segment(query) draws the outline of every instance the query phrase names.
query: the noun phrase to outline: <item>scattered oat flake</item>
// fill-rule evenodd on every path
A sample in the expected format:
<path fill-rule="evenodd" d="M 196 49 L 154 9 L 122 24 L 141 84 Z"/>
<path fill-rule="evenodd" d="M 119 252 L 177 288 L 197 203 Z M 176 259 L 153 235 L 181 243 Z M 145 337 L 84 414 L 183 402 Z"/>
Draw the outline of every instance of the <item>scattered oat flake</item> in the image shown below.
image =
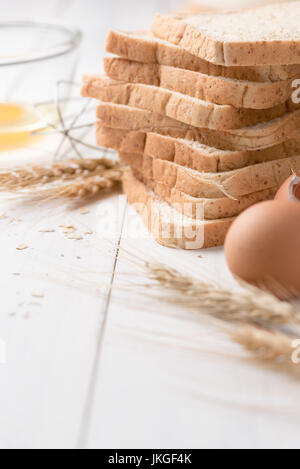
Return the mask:
<path fill-rule="evenodd" d="M 204 257 L 202 255 L 198 255 L 198 258 L 201 259 Z"/>
<path fill-rule="evenodd" d="M 29 306 L 41 306 L 41 303 L 40 303 L 36 301 L 30 301 L 32 302 L 27 302 L 26 305 Z"/>
<path fill-rule="evenodd" d="M 92 230 L 88 230 L 84 233 L 87 235 L 92 235 L 93 233 L 93 231 Z"/>
<path fill-rule="evenodd" d="M 77 231 L 76 227 L 73 225 L 60 225 L 60 227 L 61 229 L 62 227 L 64 234 L 70 234 L 75 232 L 76 231 Z"/>
<path fill-rule="evenodd" d="M 81 257 L 79 256 L 76 257 L 78 258 L 76 259 L 81 260 Z"/>
<path fill-rule="evenodd" d="M 90 210 L 88 208 L 84 207 L 80 209 L 80 213 L 81 215 L 85 215 L 90 213 Z"/>
<path fill-rule="evenodd" d="M 44 293 L 37 291 L 35 291 L 31 293 L 32 297 L 37 298 L 44 298 L 45 294 L 44 296 Z"/>
<path fill-rule="evenodd" d="M 0 215 L 0 220 L 7 219 L 8 217 L 6 213 L 4 213 Z"/>
<path fill-rule="evenodd" d="M 82 235 L 78 234 L 71 234 L 67 236 L 68 239 L 73 240 L 82 240 L 84 239 Z"/>
<path fill-rule="evenodd" d="M 28 245 L 24 244 L 22 244 L 16 247 L 18 248 L 15 249 L 19 250 L 23 250 L 28 249 Z"/>

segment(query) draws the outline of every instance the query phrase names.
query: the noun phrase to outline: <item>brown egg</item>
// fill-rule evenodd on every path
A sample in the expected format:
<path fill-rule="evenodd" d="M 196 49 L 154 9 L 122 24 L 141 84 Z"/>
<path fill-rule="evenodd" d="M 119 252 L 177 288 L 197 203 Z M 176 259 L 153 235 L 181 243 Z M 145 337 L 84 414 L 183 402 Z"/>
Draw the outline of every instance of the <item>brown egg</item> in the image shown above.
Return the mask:
<path fill-rule="evenodd" d="M 298 200 L 300 204 L 300 177 L 295 174 L 288 178 L 278 191 L 276 195 L 275 200 L 278 200 L 290 202 L 298 202 Z"/>
<path fill-rule="evenodd" d="M 300 209 L 298 204 L 279 201 L 266 201 L 253 206 L 244 212 L 236 219 L 228 233 L 225 243 L 225 253 L 229 268 L 234 275 L 251 284 L 267 289 L 280 298 L 285 298 L 289 296 L 297 296 L 300 292 Z"/>

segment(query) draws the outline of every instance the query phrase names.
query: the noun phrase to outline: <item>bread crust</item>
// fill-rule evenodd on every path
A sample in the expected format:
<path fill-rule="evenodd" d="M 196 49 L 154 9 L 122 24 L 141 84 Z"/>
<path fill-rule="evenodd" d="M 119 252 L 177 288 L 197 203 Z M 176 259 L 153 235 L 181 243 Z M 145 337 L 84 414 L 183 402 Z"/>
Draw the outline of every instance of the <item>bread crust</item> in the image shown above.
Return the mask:
<path fill-rule="evenodd" d="M 283 116 L 289 111 L 295 107 L 291 102 L 280 104 L 272 108 L 260 110 L 254 109 L 239 109 L 232 106 L 224 105 L 219 105 L 187 96 L 182 94 L 162 88 L 148 85 L 119 82 L 104 76 L 85 76 L 82 91 L 82 95 L 90 98 L 94 98 L 104 102 L 109 102 L 148 110 L 198 128 L 207 128 L 217 130 L 226 130 L 237 129 L 262 123 Z"/>
<path fill-rule="evenodd" d="M 266 65 L 262 66 L 242 67 L 237 66 L 231 67 L 220 66 L 209 62 L 197 57 L 182 49 L 178 46 L 155 37 L 147 31 L 136 31 L 132 33 L 123 31 L 113 30 L 108 33 L 106 44 L 106 51 L 113 54 L 138 62 L 152 64 L 157 64 L 180 68 L 202 73 L 208 75 L 223 77 L 240 80 L 245 80 L 253 82 L 274 82 L 292 79 L 300 76 L 300 65 L 284 65 L 274 66 Z"/>
<path fill-rule="evenodd" d="M 131 170 L 135 177 L 146 185 L 161 200 L 166 202 L 178 211 L 194 219 L 201 219 L 212 220 L 224 218 L 229 218 L 238 216 L 241 212 L 253 205 L 262 201 L 272 199 L 276 192 L 276 188 L 264 190 L 243 196 L 235 200 L 227 197 L 211 198 L 201 198 L 193 197 L 188 194 L 173 187 L 171 188 L 167 185 L 146 177 L 142 172 L 140 167 L 131 162 Z M 121 158 L 121 161 L 128 164 L 126 161 Z"/>
<path fill-rule="evenodd" d="M 151 132 L 128 131 L 120 129 L 115 129 L 98 126 L 96 134 L 97 136 L 97 142 L 100 146 L 113 149 L 120 153 L 146 154 L 155 158 L 171 161 L 180 165 L 202 172 L 220 172 L 229 171 L 264 162 L 282 159 L 286 157 L 296 156 L 300 154 L 300 137 L 289 140 L 281 144 L 266 149 L 254 151 L 238 151 L 222 150 L 188 140 L 170 137 Z"/>
<path fill-rule="evenodd" d="M 195 141 L 216 148 L 227 150 L 245 150 L 250 151 L 263 149 L 278 145 L 291 139 L 299 138 L 300 118 L 300 110 L 286 114 L 282 118 L 276 119 L 266 123 L 234 130 L 222 131 L 218 131 L 210 129 L 202 129 L 187 125 L 178 121 L 165 116 L 141 109 L 109 103 L 100 103 L 97 108 L 98 127 L 100 126 L 134 131 L 153 132 L 163 135 Z"/>
<path fill-rule="evenodd" d="M 213 247 L 223 246 L 227 232 L 235 218 L 229 218 L 210 221 L 202 221 L 178 215 L 178 212 L 170 207 L 166 215 L 165 205 L 142 183 L 135 178 L 131 171 L 124 173 L 123 182 L 123 188 L 129 202 L 141 216 L 143 222 L 152 235 L 156 242 L 166 247 L 194 250 Z"/>
<path fill-rule="evenodd" d="M 268 109 L 278 105 L 284 103 L 290 99 L 293 92 L 292 84 L 294 79 L 272 83 L 260 83 L 219 77 L 168 66 L 154 64 L 140 63 L 121 58 L 110 58 L 104 58 L 104 67 L 106 75 L 112 79 L 125 82 L 136 83 L 157 86 L 192 97 L 220 105 L 230 105 L 236 108 L 263 109 Z"/>
<path fill-rule="evenodd" d="M 299 2 L 291 3 L 269 6 L 246 11 L 234 12 L 227 12 L 223 14 L 213 14 L 185 17 L 161 15 L 156 15 L 152 27 L 152 32 L 156 36 L 179 46 L 191 54 L 215 64 L 225 66 L 247 66 L 300 64 L 300 39 L 298 30 L 296 40 L 291 30 L 287 40 L 287 17 L 294 21 L 300 9 Z M 275 28 L 268 40 L 268 32 L 264 32 L 257 24 L 257 31 L 261 32 L 249 39 L 247 35 L 247 25 L 255 20 L 256 15 L 265 19 L 265 26 L 274 24 Z M 217 35 L 214 31 L 222 25 L 223 30 L 219 30 Z M 246 24 L 242 35 L 241 24 Z M 217 26 L 213 25 L 215 20 Z"/>
<path fill-rule="evenodd" d="M 212 199 L 226 197 L 236 199 L 257 192 L 269 189 L 278 189 L 291 174 L 293 170 L 300 171 L 300 156 L 262 163 L 237 170 L 221 173 L 201 173 L 181 166 L 169 161 L 157 159 L 147 155 L 125 154 L 120 154 L 121 161 L 139 170 L 145 178 L 153 180 L 197 198 L 208 198 Z"/>

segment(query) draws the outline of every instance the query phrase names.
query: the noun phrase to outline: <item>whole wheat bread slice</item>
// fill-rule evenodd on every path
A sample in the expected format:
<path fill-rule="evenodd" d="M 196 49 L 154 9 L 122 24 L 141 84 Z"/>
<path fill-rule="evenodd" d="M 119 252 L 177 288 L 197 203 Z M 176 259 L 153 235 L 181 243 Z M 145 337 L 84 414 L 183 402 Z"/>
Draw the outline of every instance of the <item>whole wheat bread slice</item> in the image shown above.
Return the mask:
<path fill-rule="evenodd" d="M 207 128 L 217 130 L 223 130 L 236 129 L 268 121 L 282 116 L 297 106 L 290 102 L 283 103 L 272 108 L 260 110 L 252 109 L 239 109 L 226 105 L 219 105 L 187 96 L 180 93 L 153 86 L 140 84 L 135 84 L 115 81 L 103 76 L 85 76 L 82 89 L 82 96 L 98 99 L 103 102 L 111 102 L 117 104 L 126 105 L 152 111 L 198 128 Z"/>
<path fill-rule="evenodd" d="M 220 198 L 226 196 L 237 199 L 243 196 L 268 189 L 279 188 L 287 178 L 291 175 L 293 170 L 300 171 L 300 156 L 293 157 L 259 164 L 236 170 L 220 173 L 201 173 L 166 160 L 162 160 L 145 155 L 129 154 L 120 154 L 120 160 L 131 166 L 135 166 L 147 179 L 151 179 L 183 192 L 193 197 L 202 198 Z"/>
<path fill-rule="evenodd" d="M 226 131 L 217 131 L 209 129 L 199 129 L 162 115 L 136 108 L 110 103 L 100 103 L 97 108 L 97 116 L 99 120 L 96 126 L 115 128 L 133 131 L 153 132 L 178 138 L 186 139 L 205 144 L 209 146 L 227 150 L 257 150 L 266 148 L 280 144 L 290 139 L 299 137 L 300 131 L 300 111 L 295 111 L 287 114 L 283 117 L 266 123 L 241 129 Z"/>
<path fill-rule="evenodd" d="M 156 197 L 152 191 L 134 177 L 131 171 L 124 173 L 123 182 L 123 188 L 129 202 L 141 216 L 142 220 L 155 240 L 163 246 L 191 250 L 214 247 L 223 245 L 228 230 L 235 218 L 230 218 L 215 220 L 196 220 L 181 214 L 165 202 L 163 202 Z"/>
<path fill-rule="evenodd" d="M 266 149 L 254 151 L 238 151 L 222 150 L 205 145 L 194 141 L 166 136 L 150 132 L 140 132 L 109 128 L 98 126 L 96 134 L 97 136 L 97 142 L 100 146 L 113 149 L 118 152 L 144 154 L 157 158 L 172 161 L 182 166 L 185 166 L 200 172 L 218 172 L 229 171 L 264 162 L 281 159 L 288 157 L 300 155 L 300 137 Z"/>
<path fill-rule="evenodd" d="M 114 30 L 109 32 L 107 39 L 106 46 L 107 52 L 123 57 L 127 59 L 143 63 L 156 64 L 180 68 L 202 73 L 208 75 L 224 77 L 255 82 L 273 82 L 291 79 L 300 76 L 300 65 L 264 66 L 242 67 L 225 67 L 212 64 L 187 52 L 180 47 L 169 42 L 154 37 L 152 33 L 147 31 L 141 31 L 129 32 Z"/>
<path fill-rule="evenodd" d="M 112 79 L 125 82 L 145 84 L 160 87 L 199 99 L 221 105 L 230 105 L 238 108 L 261 109 L 268 109 L 283 103 L 289 100 L 293 92 L 292 84 L 294 79 L 272 83 L 260 83 L 213 76 L 178 68 L 161 65 L 151 64 L 143 64 L 125 59 L 121 58 L 104 58 L 104 66 L 106 75 Z"/>
<path fill-rule="evenodd" d="M 177 16 L 157 15 L 152 26 L 152 31 L 154 35 L 177 45 L 192 54 L 203 59 L 218 65 L 229 66 L 285 65 L 300 63 L 300 29 L 299 25 L 300 9 L 300 2 L 291 2 L 283 4 L 273 5 L 247 10 L 232 12 L 207 14 L 184 17 Z"/>
<path fill-rule="evenodd" d="M 227 197 L 211 198 L 201 198 L 193 197 L 173 187 L 171 188 L 167 185 L 146 177 L 143 173 L 141 168 L 133 161 L 131 166 L 131 170 L 135 177 L 146 185 L 161 200 L 165 201 L 176 210 L 191 218 L 211 220 L 223 218 L 229 218 L 237 216 L 243 211 L 256 203 L 273 198 L 276 192 L 276 188 L 261 191 L 243 196 L 236 200 L 231 199 Z M 125 157 L 124 164 L 129 164 Z"/>

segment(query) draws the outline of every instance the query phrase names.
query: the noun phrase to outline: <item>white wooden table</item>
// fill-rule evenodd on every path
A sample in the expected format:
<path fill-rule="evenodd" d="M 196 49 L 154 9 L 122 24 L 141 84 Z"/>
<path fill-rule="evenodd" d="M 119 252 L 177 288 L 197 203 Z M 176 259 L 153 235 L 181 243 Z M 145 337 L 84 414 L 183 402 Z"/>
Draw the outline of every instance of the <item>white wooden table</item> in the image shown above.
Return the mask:
<path fill-rule="evenodd" d="M 1 264 L 0 344 L 6 347 L 6 363 L 0 364 L 0 448 L 300 448 L 300 424 L 299 383 L 247 363 L 240 356 L 239 349 L 230 343 L 220 332 L 186 311 L 136 294 L 132 285 L 141 274 L 137 266 L 129 260 L 125 249 L 145 259 L 157 259 L 196 275 L 205 274 L 231 287 L 234 283 L 226 268 L 222 248 L 203 251 L 201 260 L 197 253 L 173 251 L 159 247 L 149 238 L 136 239 L 126 236 L 124 228 L 128 219 L 138 227 L 140 220 L 129 211 L 123 219 L 126 206 L 117 196 L 91 206 L 89 215 L 82 215 L 78 209 L 71 210 L 64 206 L 37 206 L 0 198 L 0 213 L 6 212 L 8 218 L 0 220 Z M 79 73 L 100 72 L 106 32 L 110 27 L 132 29 L 147 27 L 156 11 L 166 10 L 175 5 L 175 1 L 149 0 L 143 3 L 132 0 L 50 0 L 46 3 L 35 0 L 14 0 L 5 3 L 3 14 L 27 17 L 59 18 L 79 25 L 85 34 Z M 96 232 L 104 208 L 109 210 L 111 219 L 125 220 L 122 233 L 120 222 L 109 242 Z M 67 239 L 58 225 L 74 224 L 80 234 L 93 229 L 94 235 L 84 235 L 81 241 Z M 17 252 L 16 247 L 25 242 L 29 249 Z M 54 228 L 56 232 L 46 233 L 39 230 Z M 118 241 L 122 248 L 117 257 Z"/>

